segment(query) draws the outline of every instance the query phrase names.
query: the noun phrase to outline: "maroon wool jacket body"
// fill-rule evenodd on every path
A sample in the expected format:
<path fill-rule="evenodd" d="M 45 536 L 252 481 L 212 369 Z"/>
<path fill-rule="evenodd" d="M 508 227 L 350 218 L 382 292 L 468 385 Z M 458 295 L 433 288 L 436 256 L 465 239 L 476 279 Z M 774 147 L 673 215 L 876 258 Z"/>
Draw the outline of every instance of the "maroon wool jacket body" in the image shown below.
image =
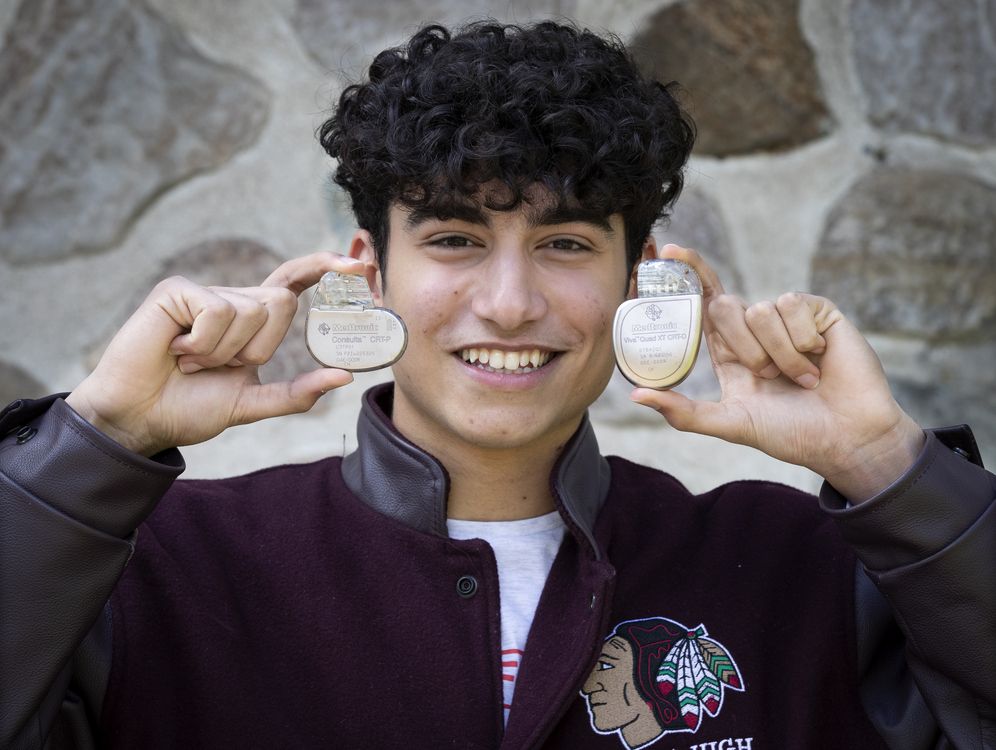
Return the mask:
<path fill-rule="evenodd" d="M 980 548 L 992 540 L 992 476 L 951 453 L 932 434 L 916 471 L 869 505 L 845 511 L 843 499 L 825 487 L 823 512 L 810 495 L 770 482 L 736 482 L 695 497 L 671 476 L 618 458 L 602 459 L 587 419 L 565 449 L 550 482 L 568 529 L 540 600 L 521 666 L 508 726 L 503 729 L 498 581 L 494 557 L 486 542 L 449 540 L 444 530 L 448 478 L 439 463 L 399 435 L 389 421 L 390 387 L 367 393 L 359 426 L 360 450 L 346 458 L 268 469 L 232 479 L 176 481 L 140 527 L 133 554 L 110 599 L 109 618 L 94 629 L 111 655 L 103 696 L 85 696 L 87 729 L 65 704 L 75 698 L 72 679 L 47 748 L 82 747 L 87 731 L 106 748 L 631 748 L 722 750 L 738 748 L 883 748 L 883 735 L 909 736 L 911 720 L 922 747 L 953 747 L 941 735 L 978 737 L 982 719 L 950 707 L 973 703 L 988 711 L 986 686 L 967 700 L 958 657 L 985 669 L 991 626 L 949 621 L 935 612 L 919 615 L 937 561 L 946 555 L 910 536 L 895 540 L 888 515 L 901 497 L 906 514 L 940 501 L 940 489 L 971 467 L 972 508 L 950 523 L 962 529 L 943 544 L 980 566 Z M 932 645 L 908 659 L 915 675 L 928 675 L 923 693 L 911 685 L 908 668 L 890 666 L 892 685 L 867 685 L 872 662 L 902 643 L 897 631 L 866 605 L 854 553 L 842 533 L 880 567 L 872 573 L 913 635 Z M 636 740 L 613 717 L 653 711 L 661 733 Z M 971 581 L 952 590 L 947 576 L 945 597 L 974 599 L 982 617 L 994 607 Z M 600 655 L 623 643 L 625 633 L 633 657 L 625 675 Z M 898 701 L 912 717 L 884 717 Z M 675 675 L 668 677 L 667 656 L 680 653 Z M 947 669 L 959 678 L 930 681 L 929 675 Z M 608 680 L 622 675 L 624 687 L 612 694 Z M 715 681 L 697 667 L 705 656 Z M 989 525 L 978 533 L 981 507 Z"/>

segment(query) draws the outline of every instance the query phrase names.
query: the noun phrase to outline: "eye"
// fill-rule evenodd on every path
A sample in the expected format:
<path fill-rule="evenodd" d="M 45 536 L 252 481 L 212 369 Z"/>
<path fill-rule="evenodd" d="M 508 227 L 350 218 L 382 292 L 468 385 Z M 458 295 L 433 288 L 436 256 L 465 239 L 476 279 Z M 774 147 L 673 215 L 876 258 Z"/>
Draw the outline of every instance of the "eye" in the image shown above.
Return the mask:
<path fill-rule="evenodd" d="M 444 247 L 455 248 L 462 248 L 474 246 L 474 241 L 467 237 L 459 235 L 448 235 L 432 239 L 431 244 Z"/>
<path fill-rule="evenodd" d="M 576 252 L 582 252 L 590 249 L 587 245 L 575 240 L 567 238 L 558 238 L 548 242 L 548 245 L 554 249 L 563 251 Z"/>
<path fill-rule="evenodd" d="M 599 661 L 597 667 L 598 665 L 598 671 L 603 671 L 616 668 L 613 664 L 605 661 Z"/>

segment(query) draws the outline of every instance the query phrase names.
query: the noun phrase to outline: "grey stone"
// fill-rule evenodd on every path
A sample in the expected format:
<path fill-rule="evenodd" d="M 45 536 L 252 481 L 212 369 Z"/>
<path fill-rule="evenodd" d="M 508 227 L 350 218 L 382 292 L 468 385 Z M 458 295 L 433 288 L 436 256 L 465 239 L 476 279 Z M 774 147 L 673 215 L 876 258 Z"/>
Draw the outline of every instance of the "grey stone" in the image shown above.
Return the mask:
<path fill-rule="evenodd" d="M 0 408 L 18 398 L 37 398 L 50 393 L 51 389 L 47 388 L 39 381 L 22 368 L 12 363 L 0 360 Z"/>
<path fill-rule="evenodd" d="M 709 263 L 717 273 L 727 292 L 739 294 L 743 292 L 742 277 L 733 256 L 727 232 L 719 210 L 711 200 L 698 190 L 686 189 L 677 202 L 669 221 L 655 230 L 654 235 L 660 245 L 672 243 L 697 250 Z"/>
<path fill-rule="evenodd" d="M 996 316 L 996 190 L 973 179 L 953 173 L 881 168 L 858 180 L 832 210 L 813 261 L 812 290 L 833 300 L 862 330 L 932 338 L 942 337 L 969 340 L 993 336 Z"/>
<path fill-rule="evenodd" d="M 123 324 L 127 316 L 137 309 L 151 288 L 162 279 L 178 275 L 203 285 L 233 287 L 256 287 L 284 260 L 266 246 L 252 239 L 235 237 L 208 240 L 183 250 L 156 269 L 138 288 L 134 296 L 124 307 L 123 315 L 114 321 L 100 345 L 90 352 L 87 363 L 91 369 L 96 363 L 111 337 Z M 319 366 L 308 352 L 304 340 L 306 315 L 310 297 L 307 291 L 300 300 L 297 314 L 283 342 L 271 360 L 260 368 L 260 378 L 264 383 L 288 380 L 303 372 L 315 369 Z M 320 403 L 330 400 L 327 395 Z"/>
<path fill-rule="evenodd" d="M 697 152 L 720 157 L 761 150 L 776 151 L 797 146 L 829 133 L 834 123 L 826 107 L 812 52 L 799 27 L 799 0 L 691 0 L 670 5 L 652 16 L 630 45 L 636 59 L 647 71 L 663 82 L 677 80 L 689 94 L 691 111 L 698 127 Z"/>
<path fill-rule="evenodd" d="M 204 58 L 181 34 L 141 3 L 124 0 L 27 0 L 21 4 L 0 53 L 0 254 L 14 264 L 48 262 L 78 254 L 104 251 L 121 239 L 129 224 L 156 196 L 188 177 L 219 166 L 255 140 L 267 118 L 268 96 L 263 86 L 248 75 Z"/>
<path fill-rule="evenodd" d="M 890 378 L 890 384 L 896 401 L 923 427 L 941 427 L 967 423 L 971 426 L 986 466 L 991 468 L 996 462 L 996 405 L 996 397 L 990 383 L 954 382 L 943 384 L 915 382 L 899 378 Z M 996 346 L 990 349 L 990 362 L 996 360 Z"/>
<path fill-rule="evenodd" d="M 504 21 L 520 22 L 557 13 L 557 0 L 523 0 L 497 6 L 484 0 L 421 0 L 417 3 L 398 2 L 394 0 L 367 0 L 361 4 L 342 0 L 297 0 L 290 21 L 307 53 L 328 71 L 346 70 L 353 79 L 360 78 L 371 61 L 370 56 L 388 46 L 400 44 L 421 25 L 434 22 L 455 25 L 471 20 L 494 16 Z"/>
<path fill-rule="evenodd" d="M 953 3 L 934 0 L 854 0 L 850 10 L 851 44 L 856 69 L 867 99 L 869 115 L 873 122 L 891 131 L 905 131 L 927 134 L 972 145 L 991 145 L 996 143 L 996 19 L 996 4 L 993 0 Z"/>

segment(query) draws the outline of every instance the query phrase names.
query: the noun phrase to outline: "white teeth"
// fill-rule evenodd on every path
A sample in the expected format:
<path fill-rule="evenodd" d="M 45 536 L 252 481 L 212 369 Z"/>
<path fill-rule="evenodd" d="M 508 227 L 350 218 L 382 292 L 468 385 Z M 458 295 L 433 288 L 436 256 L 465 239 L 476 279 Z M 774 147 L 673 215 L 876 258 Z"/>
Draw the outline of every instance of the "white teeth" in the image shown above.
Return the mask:
<path fill-rule="evenodd" d="M 546 364 L 551 359 L 551 354 L 537 349 L 511 352 L 495 349 L 486 349 L 470 348 L 461 350 L 461 356 L 463 360 L 471 364 L 475 364 L 489 371 L 522 372 L 529 372 Z"/>

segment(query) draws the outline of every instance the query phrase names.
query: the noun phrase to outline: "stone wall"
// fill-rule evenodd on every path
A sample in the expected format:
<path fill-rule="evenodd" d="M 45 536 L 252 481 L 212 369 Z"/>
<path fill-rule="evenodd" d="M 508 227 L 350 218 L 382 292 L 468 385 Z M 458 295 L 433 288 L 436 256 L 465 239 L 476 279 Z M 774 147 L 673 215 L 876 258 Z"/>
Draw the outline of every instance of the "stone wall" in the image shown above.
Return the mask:
<path fill-rule="evenodd" d="M 696 246 L 717 265 L 729 287 L 754 300 L 801 288 L 829 295 L 870 335 L 902 404 L 926 424 L 972 422 L 990 465 L 996 458 L 996 416 L 993 369 L 996 356 L 996 4 L 919 0 L 536 0 L 532 2 L 277 0 L 204 3 L 186 0 L 0 0 L 0 401 L 71 388 L 86 374 L 111 334 L 159 277 L 179 272 L 200 281 L 244 284 L 260 279 L 280 260 L 321 248 L 343 249 L 353 229 L 349 211 L 328 180 L 330 167 L 313 134 L 342 85 L 360 76 L 371 53 L 400 40 L 424 20 L 458 21 L 500 11 L 504 21 L 564 15 L 625 38 L 648 71 L 683 83 L 701 132 L 684 196 L 662 238 Z M 667 468 L 698 490 L 741 476 L 766 477 L 813 489 L 817 478 L 746 449 L 670 430 L 655 414 L 627 402 L 628 386 L 618 377 L 592 411 L 604 450 Z M 312 413 L 240 428 L 186 452 L 192 476 L 213 476 L 350 450 L 361 387 L 386 377 L 375 373 L 326 398 Z M 274 379 L 312 365 L 297 333 L 267 370 Z M 704 359 L 683 390 L 713 398 L 717 387 Z"/>

